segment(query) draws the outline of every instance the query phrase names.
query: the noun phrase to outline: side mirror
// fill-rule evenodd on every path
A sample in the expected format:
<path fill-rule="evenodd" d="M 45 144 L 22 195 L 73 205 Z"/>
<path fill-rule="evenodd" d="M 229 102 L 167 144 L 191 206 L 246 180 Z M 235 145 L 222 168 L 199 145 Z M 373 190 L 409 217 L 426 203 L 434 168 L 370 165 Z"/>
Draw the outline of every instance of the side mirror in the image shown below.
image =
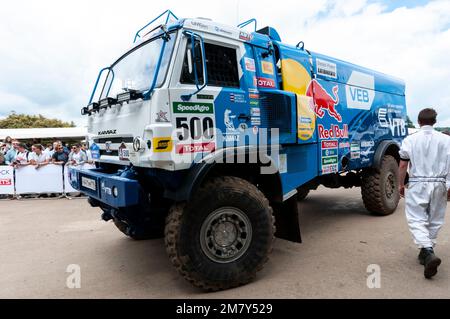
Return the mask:
<path fill-rule="evenodd" d="M 187 54 L 188 70 L 189 74 L 193 74 L 193 65 L 192 50 L 190 48 L 187 50 Z"/>
<path fill-rule="evenodd" d="M 188 70 L 189 74 L 193 74 L 194 78 L 194 82 L 198 91 L 190 94 L 182 95 L 181 97 L 183 101 L 189 101 L 192 96 L 198 93 L 206 87 L 207 83 L 207 78 L 206 59 L 204 43 L 203 39 L 200 35 L 190 31 L 185 31 L 184 35 L 188 36 L 189 46 L 187 50 L 187 56 Z M 198 80 L 202 79 L 203 81 Z"/>

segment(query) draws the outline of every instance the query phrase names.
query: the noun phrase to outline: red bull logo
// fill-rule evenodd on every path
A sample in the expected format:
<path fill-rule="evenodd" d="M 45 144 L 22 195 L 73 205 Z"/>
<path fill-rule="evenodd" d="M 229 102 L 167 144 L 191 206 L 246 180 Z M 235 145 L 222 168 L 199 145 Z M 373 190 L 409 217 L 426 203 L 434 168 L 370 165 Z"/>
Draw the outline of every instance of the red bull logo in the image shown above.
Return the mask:
<path fill-rule="evenodd" d="M 306 95 L 313 98 L 314 104 L 314 111 L 317 116 L 321 118 L 325 115 L 325 109 L 329 115 L 336 119 L 338 122 L 342 122 L 342 118 L 335 108 L 336 105 L 339 104 L 338 87 L 337 85 L 333 87 L 332 91 L 333 91 L 334 98 L 325 90 L 321 84 L 314 79 L 310 83 L 307 90 Z"/>

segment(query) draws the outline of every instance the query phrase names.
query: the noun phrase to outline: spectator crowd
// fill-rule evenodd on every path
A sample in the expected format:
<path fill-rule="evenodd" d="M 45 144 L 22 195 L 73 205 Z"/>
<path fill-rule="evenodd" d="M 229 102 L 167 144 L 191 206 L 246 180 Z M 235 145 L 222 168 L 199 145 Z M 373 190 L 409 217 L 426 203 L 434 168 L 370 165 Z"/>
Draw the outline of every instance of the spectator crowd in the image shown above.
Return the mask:
<path fill-rule="evenodd" d="M 92 156 L 86 144 L 73 144 L 70 149 L 60 141 L 56 141 L 51 144 L 44 146 L 40 144 L 34 144 L 30 147 L 26 144 L 10 137 L 6 137 L 4 141 L 1 143 L 0 154 L 0 165 L 9 165 L 18 168 L 25 166 L 31 165 L 38 169 L 43 166 L 50 164 L 75 166 L 82 165 L 85 163 L 92 163 Z"/>

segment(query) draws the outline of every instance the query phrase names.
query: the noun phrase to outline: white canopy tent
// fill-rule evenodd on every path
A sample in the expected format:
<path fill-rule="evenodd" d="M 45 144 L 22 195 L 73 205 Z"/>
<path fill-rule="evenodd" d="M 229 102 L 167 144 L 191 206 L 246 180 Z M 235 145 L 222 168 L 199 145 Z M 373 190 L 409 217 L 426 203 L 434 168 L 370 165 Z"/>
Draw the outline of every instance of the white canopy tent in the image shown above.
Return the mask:
<path fill-rule="evenodd" d="M 3 141 L 6 136 L 10 136 L 16 139 L 31 139 L 54 138 L 58 138 L 62 139 L 67 138 L 77 138 L 84 139 L 88 135 L 87 131 L 87 127 L 75 127 L 73 128 L 37 128 L 15 129 L 0 129 L 0 141 Z"/>

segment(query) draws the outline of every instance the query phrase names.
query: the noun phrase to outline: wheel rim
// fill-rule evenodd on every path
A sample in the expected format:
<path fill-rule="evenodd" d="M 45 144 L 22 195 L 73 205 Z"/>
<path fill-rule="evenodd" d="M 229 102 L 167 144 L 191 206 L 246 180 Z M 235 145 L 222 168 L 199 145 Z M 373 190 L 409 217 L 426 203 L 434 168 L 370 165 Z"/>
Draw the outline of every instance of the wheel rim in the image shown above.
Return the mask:
<path fill-rule="evenodd" d="M 252 235 L 252 229 L 250 221 L 246 214 L 234 207 L 224 207 L 214 211 L 206 218 L 201 227 L 200 238 L 201 248 L 208 258 L 217 263 L 229 263 L 234 261 L 241 257 L 247 250 L 250 244 Z"/>
<path fill-rule="evenodd" d="M 385 185 L 386 193 L 387 198 L 391 199 L 394 195 L 395 189 L 395 178 L 393 174 L 391 173 L 388 174 Z"/>

